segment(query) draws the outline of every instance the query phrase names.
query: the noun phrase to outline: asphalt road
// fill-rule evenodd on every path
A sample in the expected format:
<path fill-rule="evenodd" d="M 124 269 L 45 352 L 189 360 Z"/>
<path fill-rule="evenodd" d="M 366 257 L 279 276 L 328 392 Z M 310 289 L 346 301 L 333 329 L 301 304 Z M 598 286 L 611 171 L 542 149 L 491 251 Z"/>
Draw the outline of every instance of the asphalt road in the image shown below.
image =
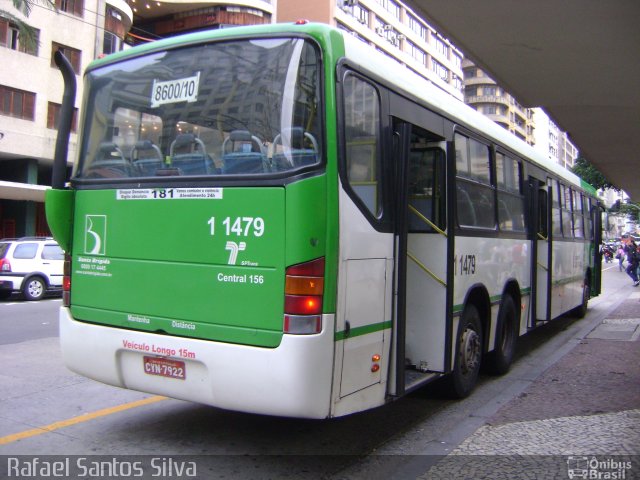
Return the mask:
<path fill-rule="evenodd" d="M 58 337 L 58 321 L 56 313 L 61 304 L 61 298 L 49 298 L 36 302 L 28 302 L 16 297 L 0 302 L 0 345 L 9 345 L 31 340 L 54 337 Z"/>
<path fill-rule="evenodd" d="M 148 455 L 142 461 L 156 460 L 156 467 L 165 469 L 163 477 L 170 477 L 167 468 L 177 466 L 169 461 L 195 462 L 198 478 L 384 478 L 394 473 L 397 478 L 419 474 L 425 467 L 426 455 L 444 455 L 468 436 L 493 412 L 518 393 L 574 345 L 579 332 L 596 324 L 605 309 L 610 308 L 629 282 L 617 269 L 605 270 L 605 294 L 591 301 L 586 319 L 562 318 L 536 330 L 518 341 L 518 358 L 511 373 L 499 378 L 483 376 L 475 393 L 463 401 L 451 401 L 442 396 L 437 382 L 393 403 L 368 412 L 337 419 L 318 421 L 282 418 L 236 413 L 201 405 L 114 388 L 81 377 L 66 369 L 62 363 L 57 340 L 57 310 L 60 304 L 59 299 L 37 302 L 5 301 L 0 304 L 0 455 L 102 455 L 109 460 L 115 455 Z M 158 471 L 147 465 L 143 471 L 151 477 Z"/>

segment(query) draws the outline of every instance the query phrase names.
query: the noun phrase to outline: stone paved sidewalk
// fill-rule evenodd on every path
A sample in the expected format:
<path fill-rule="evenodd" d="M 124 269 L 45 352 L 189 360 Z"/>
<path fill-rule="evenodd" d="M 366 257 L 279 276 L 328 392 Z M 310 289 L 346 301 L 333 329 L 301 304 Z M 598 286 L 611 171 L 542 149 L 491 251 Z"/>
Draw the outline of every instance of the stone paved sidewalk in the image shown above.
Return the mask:
<path fill-rule="evenodd" d="M 507 478 L 570 478 L 570 474 L 583 478 L 640 478 L 640 340 L 640 292 L 634 292 L 611 313 L 573 349 L 532 383 L 524 392 L 496 412 L 487 423 L 464 441 L 448 456 L 419 478 L 425 479 L 448 478 L 490 479 Z M 576 467 L 590 462 L 596 469 Z"/>

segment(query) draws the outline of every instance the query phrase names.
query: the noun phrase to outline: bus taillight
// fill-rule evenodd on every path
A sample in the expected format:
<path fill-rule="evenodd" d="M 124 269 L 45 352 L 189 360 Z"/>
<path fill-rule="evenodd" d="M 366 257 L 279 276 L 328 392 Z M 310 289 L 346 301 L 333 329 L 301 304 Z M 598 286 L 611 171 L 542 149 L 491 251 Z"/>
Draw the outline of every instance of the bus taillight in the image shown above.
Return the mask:
<path fill-rule="evenodd" d="M 65 254 L 64 262 L 63 267 L 63 271 L 62 292 L 63 306 L 70 306 L 71 280 L 71 257 L 69 254 Z"/>
<path fill-rule="evenodd" d="M 321 319 L 324 285 L 324 273 L 325 261 L 323 257 L 312 261 L 292 266 L 287 268 L 285 278 L 285 312 L 283 329 L 284 333 L 297 334 L 310 334 L 319 333 L 322 329 L 322 323 Z"/>

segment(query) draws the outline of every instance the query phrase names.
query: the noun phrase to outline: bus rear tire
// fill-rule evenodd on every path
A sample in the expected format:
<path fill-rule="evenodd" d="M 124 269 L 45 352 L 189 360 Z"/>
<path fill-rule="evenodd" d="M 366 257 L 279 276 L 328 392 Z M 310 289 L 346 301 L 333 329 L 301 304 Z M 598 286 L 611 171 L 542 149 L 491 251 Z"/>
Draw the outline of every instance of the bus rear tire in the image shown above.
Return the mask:
<path fill-rule="evenodd" d="M 454 361 L 454 367 L 448 379 L 448 389 L 454 398 L 465 398 L 472 392 L 477 382 L 481 364 L 483 339 L 482 336 L 482 328 L 479 313 L 477 307 L 472 304 L 468 304 L 465 308 L 461 317 L 458 328 Z"/>
<path fill-rule="evenodd" d="M 518 317 L 514 299 L 510 296 L 506 296 L 501 306 L 497 322 L 497 330 L 494 350 L 487 355 L 486 360 L 486 367 L 488 372 L 495 375 L 501 375 L 505 373 L 509 370 L 513 360 L 517 336 L 517 332 L 516 328 L 518 321 Z"/>

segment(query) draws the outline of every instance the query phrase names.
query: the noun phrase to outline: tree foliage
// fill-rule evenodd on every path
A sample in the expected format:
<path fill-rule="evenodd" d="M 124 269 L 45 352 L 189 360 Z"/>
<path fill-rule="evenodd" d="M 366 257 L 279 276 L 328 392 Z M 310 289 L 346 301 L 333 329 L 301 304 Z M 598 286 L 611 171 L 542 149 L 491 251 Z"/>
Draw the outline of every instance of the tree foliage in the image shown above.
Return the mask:
<path fill-rule="evenodd" d="M 28 49 L 34 50 L 38 43 L 37 29 L 31 26 L 19 16 L 15 13 L 6 10 L 0 9 L 0 17 L 7 20 L 18 28 L 20 42 Z M 57 12 L 57 8 L 54 0 L 12 0 L 13 6 L 22 16 L 28 18 L 34 6 L 40 4 Z"/>
<path fill-rule="evenodd" d="M 623 203 L 620 205 L 619 212 L 622 215 L 626 215 L 627 217 L 636 221 L 640 218 L 640 206 L 637 204 L 629 202 L 630 203 Z"/>
<path fill-rule="evenodd" d="M 605 189 L 610 188 L 619 191 L 621 190 L 609 181 L 603 174 L 586 160 L 583 156 L 579 156 L 576 160 L 572 172 L 580 177 L 596 189 Z"/>

